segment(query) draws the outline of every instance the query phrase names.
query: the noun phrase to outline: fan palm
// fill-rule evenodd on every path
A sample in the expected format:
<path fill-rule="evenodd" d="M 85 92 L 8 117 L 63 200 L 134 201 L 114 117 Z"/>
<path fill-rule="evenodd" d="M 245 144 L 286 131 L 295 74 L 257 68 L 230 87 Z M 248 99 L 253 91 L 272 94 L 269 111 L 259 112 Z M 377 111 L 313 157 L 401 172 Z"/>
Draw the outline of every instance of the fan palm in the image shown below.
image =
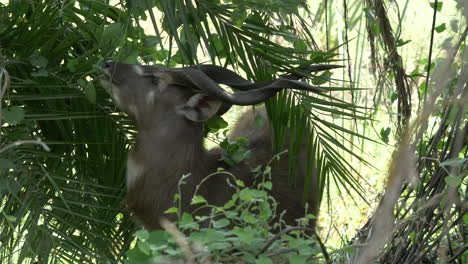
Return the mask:
<path fill-rule="evenodd" d="M 8 73 L 11 78 L 4 96 L 3 121 L 7 123 L 1 130 L 1 143 L 3 147 L 13 142 L 25 143 L 13 148 L 2 149 L 0 164 L 0 210 L 0 260 L 4 263 L 59 263 L 63 262 L 90 263 L 114 263 L 120 260 L 132 241 L 134 227 L 121 203 L 124 191 L 125 156 L 134 135 L 134 126 L 121 114 L 116 112 L 109 98 L 93 79 L 99 73 L 95 66 L 102 60 L 111 58 L 119 61 L 163 64 L 169 67 L 207 62 L 229 67 L 253 80 L 267 80 L 280 73 L 293 73 L 311 79 L 313 84 L 341 86 L 340 81 L 331 77 L 331 71 L 315 77 L 298 69 L 309 64 L 334 62 L 335 50 L 320 51 L 309 29 L 311 25 L 302 17 L 308 12 L 302 1 L 272 1 L 268 5 L 251 1 L 238 1 L 224 4 L 211 0 L 189 1 L 180 0 L 142 1 L 128 1 L 125 6 L 86 0 L 67 2 L 51 0 L 0 2 L 0 64 L 3 74 Z M 297 152 L 303 138 L 307 138 L 310 178 L 314 172 L 319 178 L 319 193 L 310 193 L 304 188 L 304 195 L 317 195 L 320 200 L 325 187 L 332 179 L 347 191 L 361 189 L 354 177 L 356 172 L 343 157 L 343 151 L 362 161 L 362 159 L 343 144 L 343 134 L 360 135 L 334 123 L 330 115 L 356 119 L 364 118 L 361 110 L 346 102 L 335 98 L 333 93 L 316 96 L 294 92 L 284 92 L 266 102 L 275 137 L 274 146 L 278 151 L 282 148 L 286 128 L 292 128 L 291 151 Z M 152 21 L 155 35 L 148 35 L 138 21 L 147 17 Z M 294 185 L 295 169 L 292 165 L 290 180 Z M 38 144 L 28 144 L 37 137 L 43 140 Z M 348 89 L 330 87 L 331 91 L 343 91 Z"/>

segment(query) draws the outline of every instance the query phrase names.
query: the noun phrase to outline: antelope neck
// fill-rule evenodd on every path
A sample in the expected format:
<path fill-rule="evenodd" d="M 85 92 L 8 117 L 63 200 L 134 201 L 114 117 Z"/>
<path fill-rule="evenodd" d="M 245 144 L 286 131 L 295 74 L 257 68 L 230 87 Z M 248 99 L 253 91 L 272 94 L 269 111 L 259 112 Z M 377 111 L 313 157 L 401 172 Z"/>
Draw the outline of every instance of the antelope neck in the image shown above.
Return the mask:
<path fill-rule="evenodd" d="M 155 122 L 154 125 L 138 131 L 134 152 L 133 154 L 137 160 L 145 160 L 147 165 L 152 167 L 153 169 L 158 167 L 171 168 L 180 172 L 182 170 L 184 174 L 190 172 L 195 168 L 201 164 L 205 163 L 206 155 L 206 151 L 203 145 L 203 130 L 202 123 L 196 123 L 189 121 L 181 117 L 179 118 L 168 118 Z"/>

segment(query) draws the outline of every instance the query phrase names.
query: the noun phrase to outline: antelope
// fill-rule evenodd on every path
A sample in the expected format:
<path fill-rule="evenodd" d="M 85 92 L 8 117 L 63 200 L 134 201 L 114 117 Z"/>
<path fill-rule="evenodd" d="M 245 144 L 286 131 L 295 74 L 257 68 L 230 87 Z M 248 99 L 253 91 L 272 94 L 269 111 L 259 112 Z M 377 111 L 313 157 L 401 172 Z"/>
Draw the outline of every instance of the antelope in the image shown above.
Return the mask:
<path fill-rule="evenodd" d="M 185 180 L 186 184 L 181 185 L 181 210 L 191 212 L 196 208 L 190 202 L 195 190 L 205 177 L 219 168 L 223 168 L 249 185 L 254 181 L 251 169 L 259 165 L 266 165 L 275 154 L 272 149 L 270 129 L 268 125 L 260 127 L 255 125 L 253 113 L 249 112 L 240 118 L 229 137 L 244 137 L 250 140 L 251 157 L 232 167 L 220 160 L 221 149 L 217 148 L 209 151 L 204 147 L 204 122 L 215 115 L 224 115 L 232 105 L 253 105 L 263 102 L 284 88 L 315 92 L 322 92 L 326 90 L 294 79 L 299 77 L 292 75 L 288 77 L 264 82 L 250 82 L 230 70 L 214 65 L 202 65 L 173 69 L 151 66 L 106 62 L 103 68 L 104 73 L 100 79 L 101 85 L 109 94 L 117 107 L 135 122 L 137 130 L 136 142 L 128 154 L 126 181 L 127 187 L 126 206 L 136 219 L 148 230 L 159 229 L 162 216 L 174 221 L 175 215 L 164 215 L 165 211 L 173 206 L 173 197 L 178 191 L 178 183 L 183 175 L 190 174 Z M 271 173 L 273 186 L 271 194 L 279 204 L 278 209 L 286 212 L 283 218 L 288 225 L 295 225 L 295 219 L 304 216 L 305 207 L 302 195 L 306 170 L 304 152 L 299 155 L 299 168 L 295 186 L 288 183 L 288 165 L 287 158 L 281 158 L 278 166 L 273 167 Z M 198 191 L 211 205 L 222 205 L 231 199 L 234 189 L 226 183 L 226 178 L 215 176 L 205 180 Z M 307 201 L 308 211 L 313 214 L 318 214 L 318 202 L 314 194 Z M 332 65 L 312 65 L 311 71 L 315 71 L 336 68 Z M 218 85 L 227 85 L 239 92 L 231 93 Z M 316 180 L 314 177 L 308 187 L 314 192 Z"/>

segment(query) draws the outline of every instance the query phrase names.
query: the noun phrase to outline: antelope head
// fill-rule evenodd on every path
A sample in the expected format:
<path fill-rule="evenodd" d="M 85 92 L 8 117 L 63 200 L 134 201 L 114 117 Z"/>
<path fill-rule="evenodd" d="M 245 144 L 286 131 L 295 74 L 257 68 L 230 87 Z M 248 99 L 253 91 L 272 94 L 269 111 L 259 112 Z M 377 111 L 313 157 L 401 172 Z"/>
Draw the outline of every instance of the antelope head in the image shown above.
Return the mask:
<path fill-rule="evenodd" d="M 215 65 L 204 65 L 175 69 L 169 69 L 156 66 L 146 66 L 111 62 L 107 62 L 104 67 L 105 75 L 101 79 L 101 84 L 112 97 L 118 107 L 136 121 L 138 127 L 143 127 L 151 123 L 160 115 L 180 115 L 192 122 L 204 122 L 215 114 L 222 115 L 233 105 L 253 105 L 264 101 L 284 88 L 316 92 L 324 92 L 324 89 L 299 81 L 283 78 L 270 81 L 253 83 L 226 69 Z M 222 83 L 239 91 L 231 94 L 218 85 Z"/>

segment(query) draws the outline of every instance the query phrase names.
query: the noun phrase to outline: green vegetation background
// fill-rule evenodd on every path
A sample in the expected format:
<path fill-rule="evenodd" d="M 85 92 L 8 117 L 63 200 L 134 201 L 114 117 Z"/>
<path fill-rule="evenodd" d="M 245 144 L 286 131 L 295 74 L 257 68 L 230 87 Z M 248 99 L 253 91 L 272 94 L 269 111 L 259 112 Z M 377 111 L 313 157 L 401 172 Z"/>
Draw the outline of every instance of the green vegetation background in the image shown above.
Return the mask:
<path fill-rule="evenodd" d="M 240 259 L 224 259 L 237 248 L 243 261 L 254 263 L 314 261 L 318 262 L 360 263 L 358 258 L 371 250 L 380 263 L 415 263 L 415 259 L 432 263 L 466 263 L 466 104 L 466 60 L 467 9 L 464 1 L 298 1 L 137 0 L 124 2 L 89 1 L 16 0 L 0 2 L 0 117 L 0 263 L 114 263 L 123 261 L 129 248 L 147 255 L 141 262 L 160 254 L 188 258 L 187 252 L 198 253 L 210 261 L 235 262 Z M 331 92 L 319 97 L 284 92 L 266 103 L 275 134 L 275 147 L 280 150 L 285 129 L 292 126 L 296 134 L 306 127 L 315 160 L 321 165 L 319 185 L 322 204 L 318 232 L 322 245 L 314 238 L 302 238 L 297 230 L 274 241 L 273 246 L 263 249 L 274 236 L 269 225 L 261 224 L 258 252 L 240 250 L 252 239 L 241 236 L 253 223 L 243 223 L 242 230 L 212 238 L 216 242 L 229 236 L 233 242 L 186 250 L 174 241 L 164 249 L 147 242 L 152 235 L 159 239 L 167 234 L 137 233 L 141 246 L 134 246 L 136 228 L 123 207 L 125 159 L 135 133 L 133 124 L 114 107 L 108 96 L 96 81 L 100 62 L 110 59 L 131 63 L 161 64 L 170 67 L 202 63 L 212 63 L 228 67 L 252 80 L 266 80 L 287 72 L 305 74 L 294 69 L 302 65 L 323 63 L 342 64 L 345 68 L 317 76 L 305 76 L 309 82 L 327 88 Z M 377 208 L 384 193 L 392 193 L 391 184 L 405 179 L 392 189 L 402 190 L 390 207 L 396 224 L 382 236 L 386 245 L 371 249 L 373 219 L 380 217 Z M 242 109 L 233 110 L 225 119 L 232 125 Z M 403 166 L 404 177 L 394 176 L 393 167 Z M 283 248 L 296 249 L 273 256 L 267 255 Z M 256 193 L 259 203 L 265 204 L 265 193 Z M 220 231 L 226 227 L 222 221 L 214 228 Z M 401 145 L 415 146 L 410 150 L 401 151 Z M 184 222 L 190 229 L 192 221 L 187 215 Z M 401 162 L 408 152 L 411 162 Z"/>

